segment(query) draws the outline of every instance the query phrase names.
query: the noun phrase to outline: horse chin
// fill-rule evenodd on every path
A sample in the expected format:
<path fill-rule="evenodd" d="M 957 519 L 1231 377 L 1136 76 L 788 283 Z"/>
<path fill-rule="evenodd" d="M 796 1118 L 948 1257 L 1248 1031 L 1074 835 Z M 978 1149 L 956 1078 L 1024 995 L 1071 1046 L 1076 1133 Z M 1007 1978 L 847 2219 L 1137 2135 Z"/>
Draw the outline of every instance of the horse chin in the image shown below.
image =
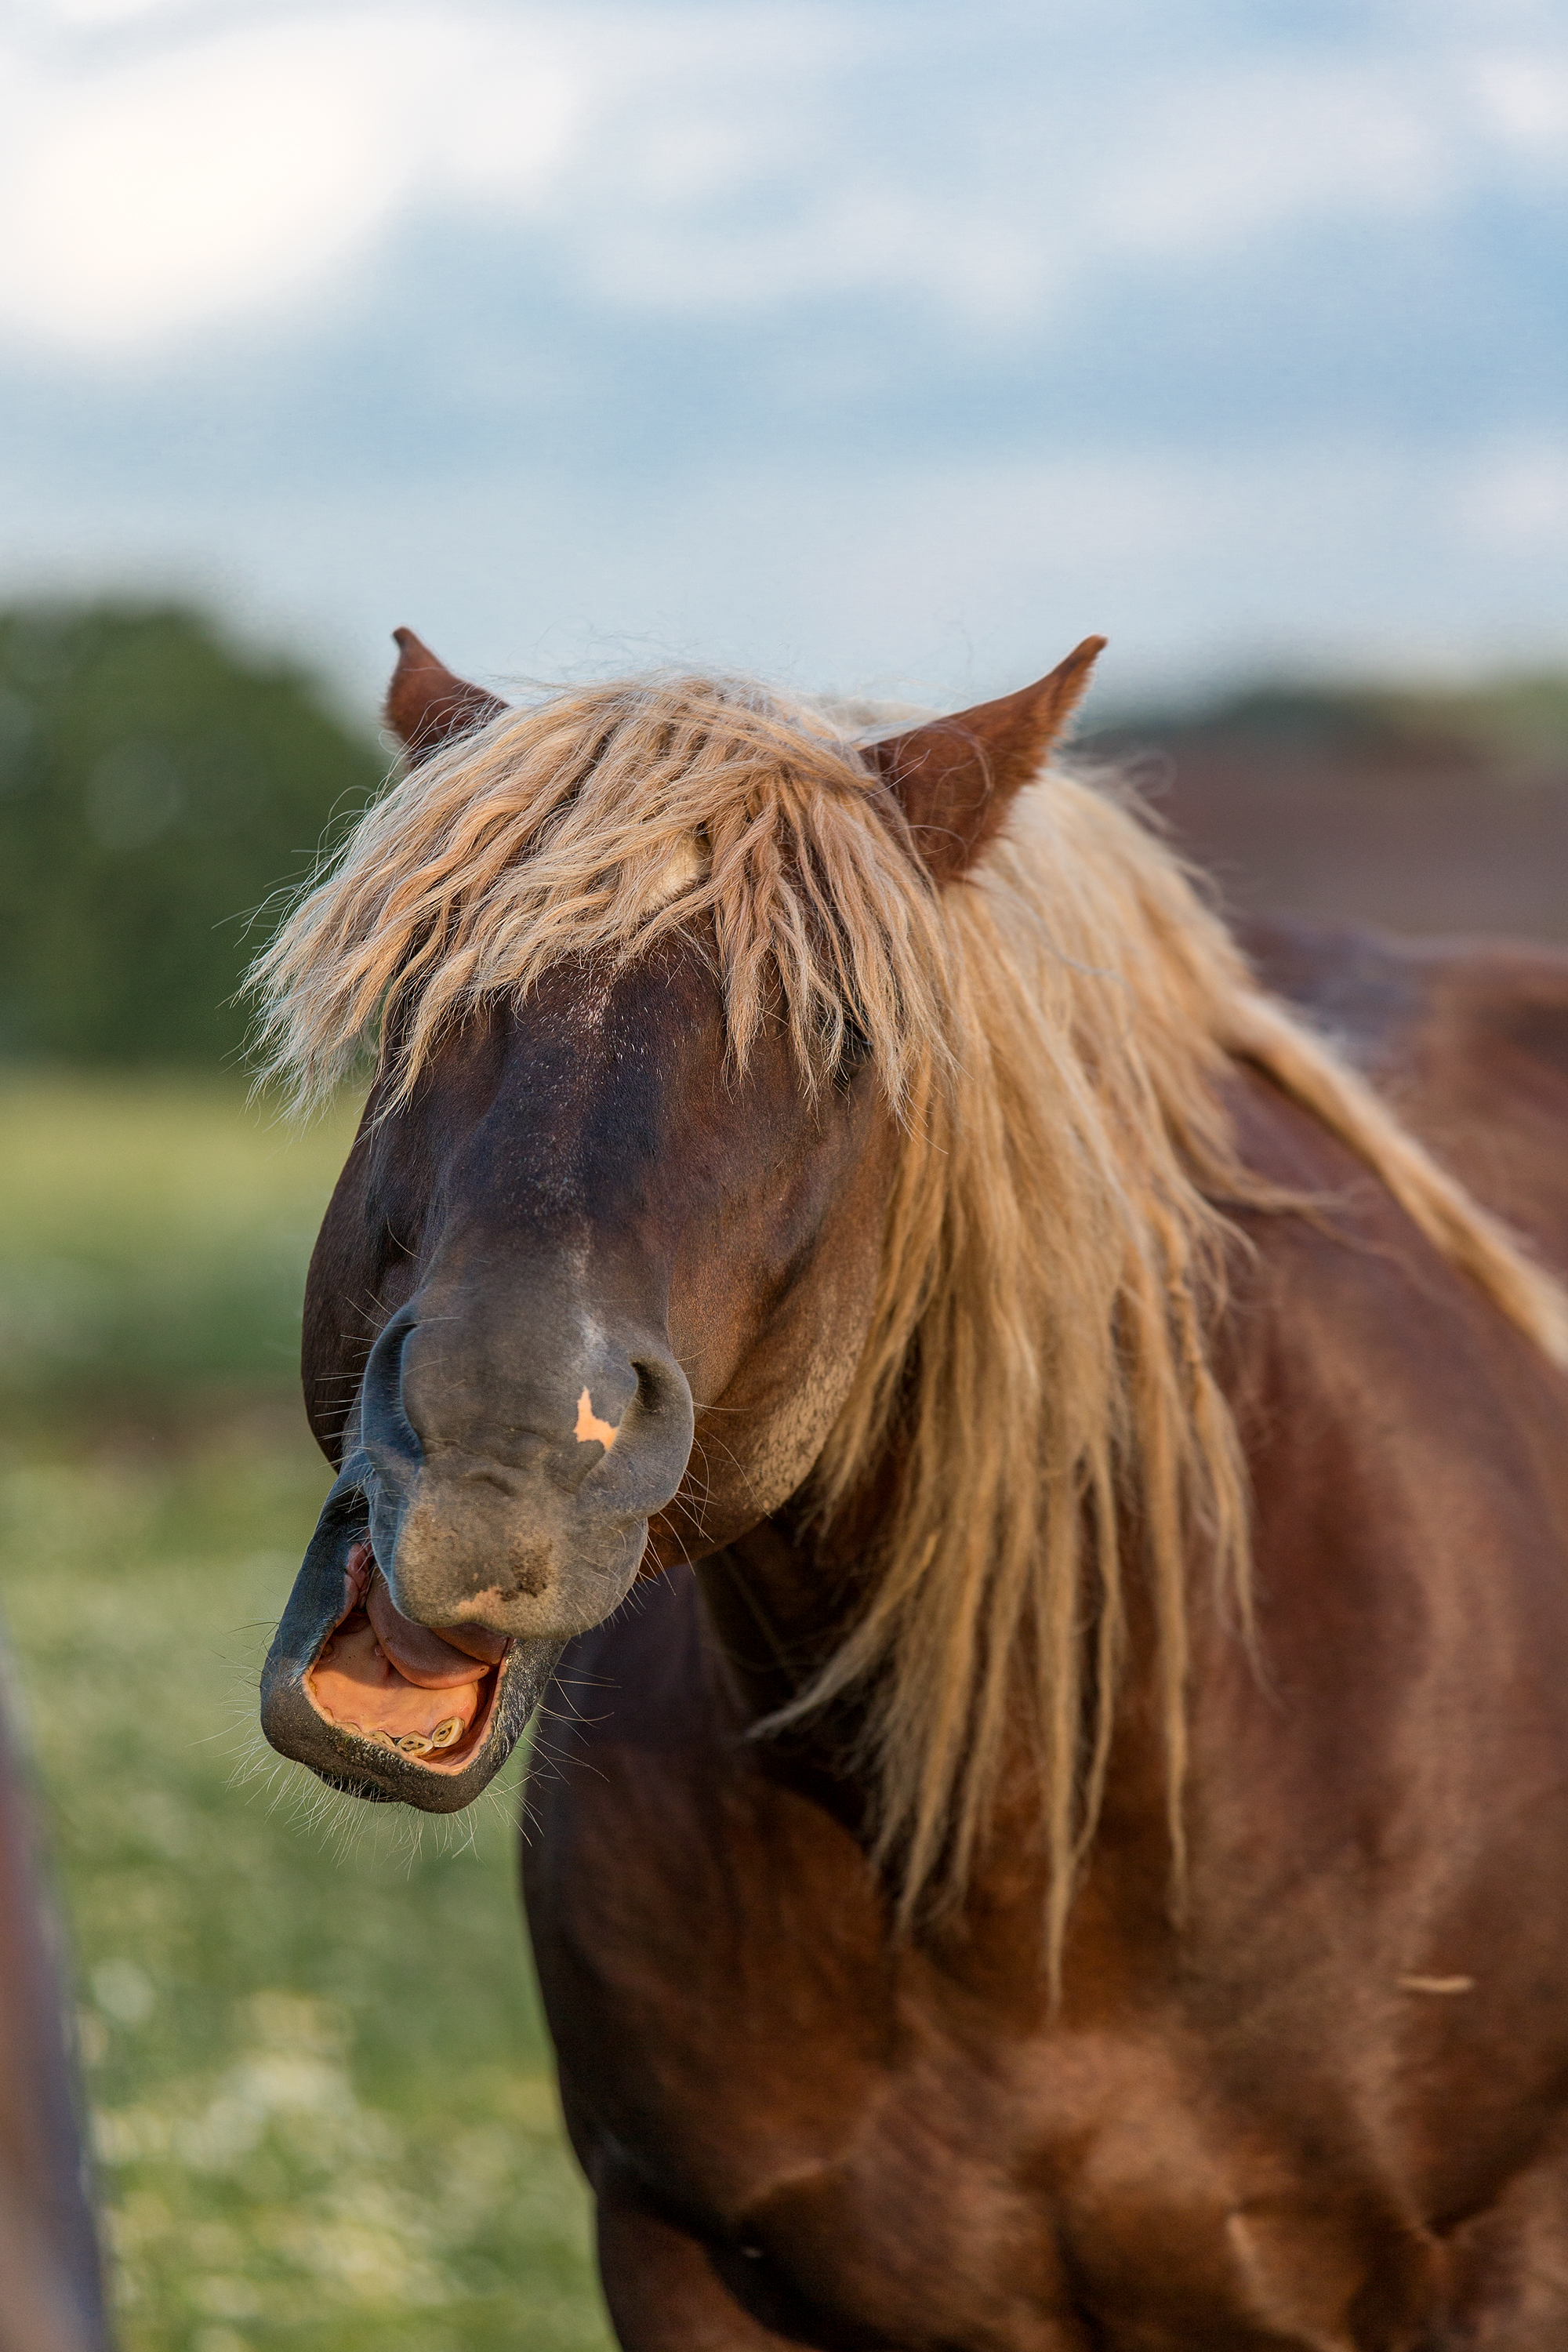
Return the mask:
<path fill-rule="evenodd" d="M 363 1491 L 346 1475 L 330 1495 L 262 1671 L 260 1714 L 264 1735 L 278 1752 L 304 1763 L 332 1789 L 374 1802 L 402 1802 L 429 1812 L 453 1812 L 466 1807 L 494 1777 L 521 1736 L 550 1677 L 563 1643 L 550 1637 L 497 1638 L 474 1630 L 458 1630 L 459 1646 L 397 1615 L 368 1547 Z"/>

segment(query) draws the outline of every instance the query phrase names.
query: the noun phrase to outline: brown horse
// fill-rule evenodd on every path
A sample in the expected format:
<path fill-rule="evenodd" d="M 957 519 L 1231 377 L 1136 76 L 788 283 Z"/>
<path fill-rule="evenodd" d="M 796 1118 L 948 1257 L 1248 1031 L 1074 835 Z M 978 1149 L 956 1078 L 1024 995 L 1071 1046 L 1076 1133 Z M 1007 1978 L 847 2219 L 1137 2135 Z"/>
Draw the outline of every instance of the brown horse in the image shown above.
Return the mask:
<path fill-rule="evenodd" d="M 1568 1266 L 1568 961 L 1524 951 L 1446 954 L 1262 929 L 1241 947 L 1116 793 L 1044 766 L 1099 646 L 1007 700 L 875 740 L 731 681 L 656 678 L 506 711 L 405 638 L 388 710 L 414 761 L 281 934 L 263 970 L 279 1059 L 309 1091 L 375 1046 L 372 1098 L 311 1265 L 303 1365 L 311 1424 L 340 1471 L 267 1667 L 268 1736 L 342 1789 L 442 1811 L 468 1801 L 558 1677 L 524 1875 L 569 2126 L 597 2200 L 602 2275 L 620 2340 L 638 2352 L 756 2352 L 784 2345 L 1016 2352 L 1563 2347 L 1568 2336 L 1568 1320 L 1549 1266 Z"/>

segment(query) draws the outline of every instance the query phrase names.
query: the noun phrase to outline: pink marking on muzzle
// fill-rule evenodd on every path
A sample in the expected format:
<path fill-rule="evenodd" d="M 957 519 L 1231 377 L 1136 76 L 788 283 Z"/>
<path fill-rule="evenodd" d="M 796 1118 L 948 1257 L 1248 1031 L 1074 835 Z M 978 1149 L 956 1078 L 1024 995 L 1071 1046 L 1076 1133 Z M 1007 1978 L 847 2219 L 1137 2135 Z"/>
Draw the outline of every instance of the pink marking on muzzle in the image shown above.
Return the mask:
<path fill-rule="evenodd" d="M 613 1425 L 594 1414 L 589 1389 L 585 1386 L 579 1398 L 574 1433 L 579 1444 L 597 1440 L 607 1450 L 613 1446 L 618 1433 L 618 1425 Z"/>

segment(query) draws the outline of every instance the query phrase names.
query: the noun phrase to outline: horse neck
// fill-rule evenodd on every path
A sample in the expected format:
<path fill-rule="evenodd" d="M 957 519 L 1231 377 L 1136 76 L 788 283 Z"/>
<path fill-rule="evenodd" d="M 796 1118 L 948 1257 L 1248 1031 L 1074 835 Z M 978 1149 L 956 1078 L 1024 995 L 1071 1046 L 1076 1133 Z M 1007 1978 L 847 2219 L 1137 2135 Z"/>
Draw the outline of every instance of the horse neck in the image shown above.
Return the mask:
<path fill-rule="evenodd" d="M 700 1564 L 697 1571 L 705 1613 L 731 1688 L 750 1721 L 759 1721 L 793 1701 L 841 1640 L 864 1587 L 876 1496 L 886 1495 L 895 1472 L 888 1464 L 847 1502 L 832 1529 L 823 1529 L 799 1503 L 789 1505 L 745 1536 Z"/>
<path fill-rule="evenodd" d="M 810 1485 L 745 1536 L 699 1565 L 697 1575 L 709 1632 L 729 1693 L 748 1724 L 760 1722 L 795 1701 L 839 1646 L 868 1595 L 880 1535 L 891 1517 L 904 1468 L 900 1445 L 885 1445 L 840 1501 L 830 1524 L 822 1522 Z M 851 1693 L 763 1745 L 842 1774 L 842 1759 L 864 1727 L 860 1704 Z"/>
<path fill-rule="evenodd" d="M 897 1465 L 884 1461 L 827 1530 L 790 1507 L 697 1568 L 706 1628 L 721 1689 L 721 1707 L 748 1728 L 790 1703 L 838 1642 L 862 1591 L 871 1535 L 885 1515 Z M 1070 1930 L 1070 1948 L 1093 1980 L 1105 1974 L 1132 1917 L 1147 1938 L 1167 1935 L 1170 1874 L 1163 1750 L 1150 1676 L 1154 1631 L 1142 1593 L 1131 1600 L 1129 1655 L 1100 1823 Z M 958 1910 L 922 1922 L 916 1939 L 950 1976 L 985 1982 L 988 1999 L 1043 2014 L 1042 1937 L 1047 1885 L 1037 1780 L 1022 1737 L 1013 1769 L 1004 1771 L 995 1816 Z M 745 1766 L 814 1802 L 861 1841 L 871 1833 L 870 1783 L 854 1759 L 863 1719 L 852 1696 L 810 1719 L 742 1748 Z"/>

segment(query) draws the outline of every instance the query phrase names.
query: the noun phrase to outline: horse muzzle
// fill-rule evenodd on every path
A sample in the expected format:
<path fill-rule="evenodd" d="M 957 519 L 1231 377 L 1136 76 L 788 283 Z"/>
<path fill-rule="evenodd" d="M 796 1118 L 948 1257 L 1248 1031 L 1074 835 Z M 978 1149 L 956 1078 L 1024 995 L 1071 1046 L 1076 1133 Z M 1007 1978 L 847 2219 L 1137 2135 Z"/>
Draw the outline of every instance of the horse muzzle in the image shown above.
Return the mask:
<path fill-rule="evenodd" d="M 608 1617 L 636 1580 L 651 1516 L 675 1495 L 690 1454 L 690 1391 L 668 1354 L 650 1349 L 577 1366 L 576 1424 L 568 1400 L 550 1415 L 563 1426 L 542 1430 L 539 1406 L 512 1382 L 486 1381 L 482 1416 L 451 1371 L 441 1331 L 405 1308 L 383 1331 L 367 1364 L 357 1412 L 357 1442 L 328 1498 L 263 1671 L 260 1721 L 269 1743 L 346 1792 L 439 1812 L 461 1810 L 490 1780 L 523 1732 L 565 1641 Z M 437 1386 L 430 1372 L 446 1357 L 447 1379 Z M 498 1391 L 507 1419 L 495 1426 Z"/>

